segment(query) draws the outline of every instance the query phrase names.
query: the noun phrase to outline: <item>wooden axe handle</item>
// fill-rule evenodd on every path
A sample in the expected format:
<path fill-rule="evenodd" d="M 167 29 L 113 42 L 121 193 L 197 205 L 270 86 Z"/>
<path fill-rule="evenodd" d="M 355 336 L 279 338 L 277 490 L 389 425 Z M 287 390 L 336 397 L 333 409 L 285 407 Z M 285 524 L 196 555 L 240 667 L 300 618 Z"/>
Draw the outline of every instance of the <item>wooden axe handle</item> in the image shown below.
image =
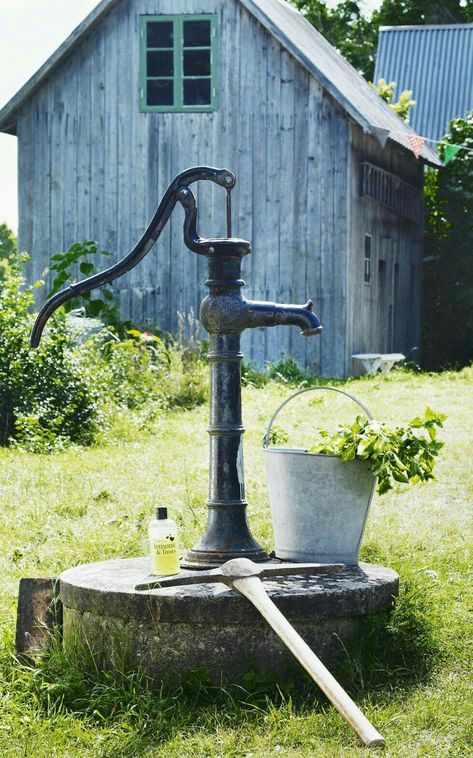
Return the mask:
<path fill-rule="evenodd" d="M 381 747 L 385 746 L 385 740 L 368 720 L 324 665 L 268 596 L 259 578 L 254 576 L 231 579 L 231 586 L 243 595 L 248 598 L 267 621 L 288 648 L 298 660 L 341 714 L 352 727 L 367 747 Z"/>

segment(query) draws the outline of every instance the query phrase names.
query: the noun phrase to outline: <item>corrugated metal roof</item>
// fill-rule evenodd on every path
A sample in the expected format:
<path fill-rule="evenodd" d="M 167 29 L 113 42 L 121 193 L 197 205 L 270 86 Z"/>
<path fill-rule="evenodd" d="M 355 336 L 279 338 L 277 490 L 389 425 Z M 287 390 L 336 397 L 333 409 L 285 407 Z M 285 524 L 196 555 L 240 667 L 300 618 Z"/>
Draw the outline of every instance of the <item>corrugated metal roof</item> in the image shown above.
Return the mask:
<path fill-rule="evenodd" d="M 376 128 L 389 130 L 391 139 L 411 151 L 408 136 L 415 134 L 412 128 L 400 119 L 379 97 L 364 79 L 304 17 L 300 12 L 283 0 L 237 0 L 315 77 L 367 133 L 374 133 Z M 22 104 L 41 84 L 44 79 L 98 22 L 102 17 L 119 0 L 102 0 L 37 72 L 0 111 L 0 130 L 14 133 L 17 111 Z M 422 149 L 421 158 L 434 165 L 442 165 L 435 151 L 426 144 Z"/>
<path fill-rule="evenodd" d="M 447 133 L 450 120 L 456 117 L 465 117 L 473 108 L 473 24 L 381 27 L 380 31 L 374 80 L 378 82 L 380 78 L 397 83 L 396 93 L 411 89 L 416 105 L 410 113 L 410 122 L 418 134 L 437 140 Z"/>

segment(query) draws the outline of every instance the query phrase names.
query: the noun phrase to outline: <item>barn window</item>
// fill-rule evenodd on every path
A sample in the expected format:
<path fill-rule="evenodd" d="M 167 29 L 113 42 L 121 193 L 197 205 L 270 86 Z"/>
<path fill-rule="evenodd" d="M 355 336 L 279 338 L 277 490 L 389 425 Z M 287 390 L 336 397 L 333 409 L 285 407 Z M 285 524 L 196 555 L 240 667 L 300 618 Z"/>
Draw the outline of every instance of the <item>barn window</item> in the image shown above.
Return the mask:
<path fill-rule="evenodd" d="M 216 45 L 216 15 L 156 15 L 154 16 L 141 16 L 140 23 L 141 53 L 140 68 L 140 111 L 214 111 L 216 107 L 217 50 Z"/>
<path fill-rule="evenodd" d="M 369 234 L 365 234 L 364 260 L 364 281 L 367 285 L 371 283 L 371 272 L 372 250 L 372 236 Z"/>

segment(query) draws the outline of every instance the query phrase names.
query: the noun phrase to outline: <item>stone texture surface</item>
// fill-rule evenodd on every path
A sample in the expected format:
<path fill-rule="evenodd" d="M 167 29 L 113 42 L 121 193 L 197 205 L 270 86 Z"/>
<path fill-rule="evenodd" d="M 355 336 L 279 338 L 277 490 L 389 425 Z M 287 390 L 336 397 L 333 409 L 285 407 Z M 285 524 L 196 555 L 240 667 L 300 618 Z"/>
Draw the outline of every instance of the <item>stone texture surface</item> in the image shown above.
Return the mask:
<path fill-rule="evenodd" d="M 60 593 L 64 608 L 64 643 L 69 650 L 85 645 L 100 657 L 104 664 L 111 666 L 126 655 L 129 663 L 140 665 L 155 679 L 184 674 L 195 668 L 205 668 L 213 678 L 237 679 L 249 670 L 270 671 L 280 675 L 286 673 L 293 659 L 269 626 L 247 599 L 222 584 L 193 585 L 141 592 L 134 590 L 135 585 L 146 578 L 149 572 L 148 558 L 110 561 L 84 565 L 65 571 L 60 578 Z M 398 575 L 390 569 L 368 564 L 361 564 L 330 575 L 296 576 L 266 579 L 263 584 L 273 600 L 316 653 L 326 661 L 356 632 L 359 617 L 389 608 L 398 590 Z"/>
<path fill-rule="evenodd" d="M 62 624 L 62 609 L 58 597 L 58 584 L 56 578 L 20 578 L 17 613 L 16 640 L 16 653 L 26 658 L 38 656 L 48 644 L 50 640 L 50 635 L 55 625 Z"/>

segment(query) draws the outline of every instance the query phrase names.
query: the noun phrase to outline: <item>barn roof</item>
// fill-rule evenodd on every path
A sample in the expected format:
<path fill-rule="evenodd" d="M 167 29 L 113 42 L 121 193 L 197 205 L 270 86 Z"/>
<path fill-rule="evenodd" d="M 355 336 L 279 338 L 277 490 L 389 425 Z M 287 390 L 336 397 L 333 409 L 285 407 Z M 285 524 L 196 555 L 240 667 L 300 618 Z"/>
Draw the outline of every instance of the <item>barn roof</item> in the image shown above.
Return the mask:
<path fill-rule="evenodd" d="M 375 134 L 377 129 L 390 130 L 389 138 L 411 151 L 408 136 L 415 133 L 411 127 L 403 122 L 379 97 L 364 79 L 304 17 L 300 12 L 283 0 L 238 0 L 292 55 L 305 68 L 313 75 L 367 133 Z M 119 0 L 102 0 L 32 77 L 0 111 L 0 131 L 15 133 L 18 109 L 51 72 L 98 23 L 101 19 Z M 425 161 L 434 165 L 442 165 L 435 151 L 426 144 L 420 155 Z"/>
<path fill-rule="evenodd" d="M 411 114 L 411 123 L 418 133 L 437 140 L 446 134 L 451 119 L 466 116 L 473 107 L 473 24 L 380 27 L 375 76 L 376 83 L 380 78 L 397 83 L 397 92 L 412 90 L 416 105 Z"/>

